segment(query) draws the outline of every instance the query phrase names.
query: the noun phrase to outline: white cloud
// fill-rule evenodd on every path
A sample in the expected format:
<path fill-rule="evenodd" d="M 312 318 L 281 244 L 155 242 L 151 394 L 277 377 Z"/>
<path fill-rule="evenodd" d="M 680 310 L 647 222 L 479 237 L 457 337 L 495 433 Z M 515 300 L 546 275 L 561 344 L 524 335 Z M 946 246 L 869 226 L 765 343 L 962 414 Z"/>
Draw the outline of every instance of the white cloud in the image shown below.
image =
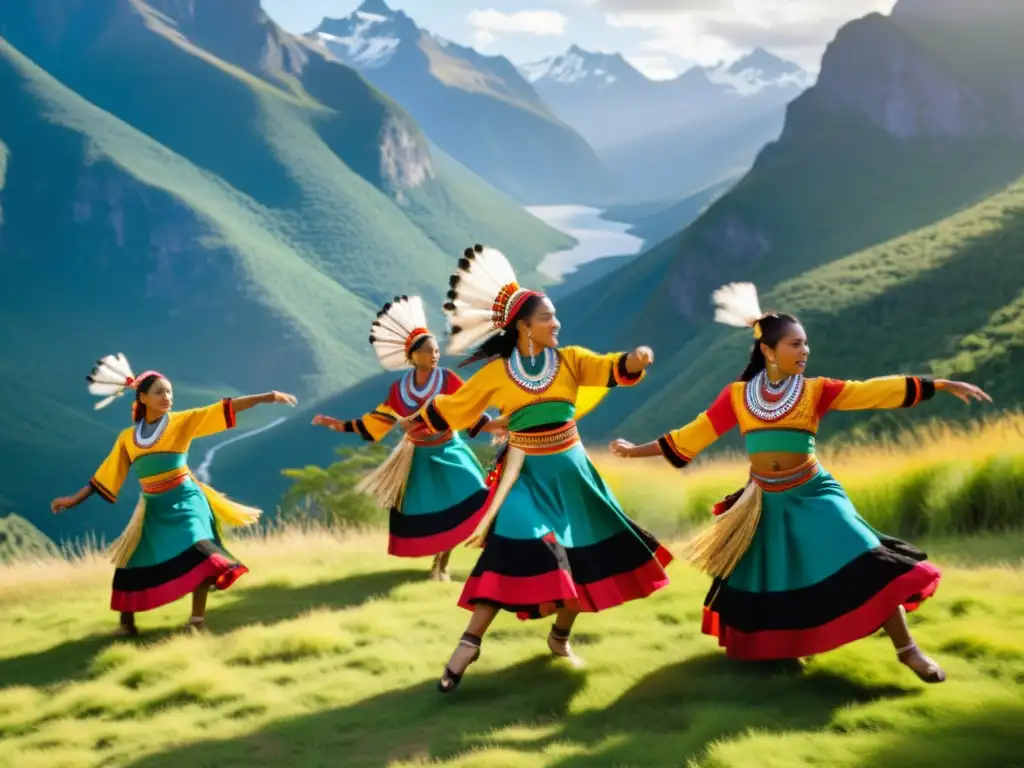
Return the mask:
<path fill-rule="evenodd" d="M 653 56 L 629 56 L 625 57 L 628 63 L 634 67 L 647 77 L 653 80 L 664 80 L 671 79 L 677 76 L 678 72 L 671 66 L 666 56 L 655 55 Z"/>
<path fill-rule="evenodd" d="M 875 11 L 890 12 L 896 0 L 596 0 L 595 7 L 608 11 L 606 19 L 610 27 L 645 29 L 652 35 L 641 47 L 653 56 L 667 54 L 706 65 L 732 59 L 757 46 L 762 46 L 813 71 L 818 69 L 822 52 L 837 30 L 845 23 Z"/>
<path fill-rule="evenodd" d="M 499 34 L 528 34 L 538 36 L 560 37 L 564 35 L 568 21 L 566 16 L 558 12 L 546 10 L 528 10 L 506 13 L 491 9 L 471 11 L 467 17 L 467 22 L 473 30 L 474 42 L 478 47 L 486 47 L 495 41 Z"/>

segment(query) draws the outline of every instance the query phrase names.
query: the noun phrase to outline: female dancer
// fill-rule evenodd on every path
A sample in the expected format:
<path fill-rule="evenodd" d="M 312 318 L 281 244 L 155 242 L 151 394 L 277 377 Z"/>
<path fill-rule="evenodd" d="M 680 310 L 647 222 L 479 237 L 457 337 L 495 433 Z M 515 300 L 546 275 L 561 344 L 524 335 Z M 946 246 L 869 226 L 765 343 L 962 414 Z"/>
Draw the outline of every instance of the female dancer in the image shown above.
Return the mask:
<path fill-rule="evenodd" d="M 643 346 L 628 354 L 599 355 L 579 347 L 558 348 L 559 325 L 551 301 L 538 292 L 520 288 L 505 257 L 496 250 L 477 245 L 466 251 L 452 280 L 446 312 L 452 325 L 451 352 L 457 353 L 478 342 L 478 350 L 463 363 L 494 357 L 452 395 L 438 395 L 415 415 L 400 422 L 404 430 L 436 435 L 474 423 L 489 405 L 509 418 L 509 442 L 491 478 L 492 496 L 486 513 L 469 544 L 485 546 L 460 596 L 459 605 L 474 612 L 438 684 L 442 694 L 455 690 L 468 666 L 479 657 L 481 640 L 500 608 L 514 612 L 523 620 L 557 614 L 547 641 L 551 652 L 578 662 L 569 644 L 570 630 L 579 611 L 597 612 L 645 596 L 669 584 L 664 568 L 672 559 L 668 551 L 627 517 L 589 459 L 577 435 L 576 419 L 582 416 L 587 388 L 607 389 L 640 382 L 654 357 L 650 349 Z"/>
<path fill-rule="evenodd" d="M 358 487 L 373 490 L 383 506 L 390 510 L 388 553 L 400 557 L 434 556 L 431 579 L 449 582 L 448 564 L 452 548 L 472 534 L 485 511 L 488 492 L 481 464 L 456 431 L 446 431 L 440 434 L 405 437 L 384 464 Z M 412 415 L 435 395 L 455 393 L 464 383 L 454 372 L 439 367 L 440 350 L 435 338 L 428 329 L 421 298 L 402 296 L 383 306 L 371 327 L 370 342 L 382 365 L 390 371 L 410 365 L 414 366 L 391 386 L 386 399 L 372 411 L 355 420 L 343 421 L 317 414 L 311 422 L 341 432 L 357 433 L 366 441 L 378 441 L 388 433 L 400 417 Z M 482 431 L 500 434 L 504 426 L 483 413 L 467 432 L 472 438 Z"/>
<path fill-rule="evenodd" d="M 761 312 L 753 284 L 730 284 L 715 292 L 718 322 L 752 327 L 755 340 L 748 365 L 737 382 L 727 385 L 712 405 L 689 424 L 640 447 L 619 439 L 611 444 L 612 451 L 622 457 L 664 456 L 674 467 L 683 468 L 727 431 L 737 426 L 744 438 L 751 465 L 750 484 L 716 507 L 717 522 L 689 546 L 695 562 L 715 578 L 704 604 L 703 633 L 716 637 L 731 657 L 753 660 L 793 658 L 823 653 L 884 628 L 894 644 L 898 659 L 929 684 L 946 678 L 938 664 L 921 652 L 911 636 L 904 616 L 937 591 L 941 571 L 926 561 L 926 554 L 907 543 L 875 531 L 862 519 L 840 485 L 816 460 L 814 446 L 820 419 L 828 412 L 912 407 L 944 390 L 966 401 L 991 399 L 973 384 L 914 376 L 889 376 L 856 381 L 803 377 L 809 351 L 805 330 L 793 315 Z"/>
<path fill-rule="evenodd" d="M 234 428 L 236 414 L 262 403 L 297 404 L 294 396 L 276 391 L 225 400 L 206 407 L 172 413 L 173 393 L 170 381 L 157 371 L 148 371 L 135 378 L 123 354 L 102 357 L 88 377 L 90 393 L 108 396 L 95 406 L 102 409 L 128 389 L 134 389 L 133 426 L 120 432 L 111 452 L 84 488 L 72 496 L 53 499 L 50 509 L 56 514 L 79 504 L 94 493 L 114 504 L 132 466 L 143 490 L 129 524 L 110 550 L 115 564 L 111 608 L 121 613 L 117 636 L 138 636 L 134 613 L 155 609 L 192 592 L 192 613 L 187 625 L 200 630 L 204 628 L 207 593 L 211 587 L 224 591 L 248 570 L 222 546 L 221 523 L 236 526 L 255 524 L 262 512 L 233 502 L 193 477 L 186 461 L 191 440 Z"/>

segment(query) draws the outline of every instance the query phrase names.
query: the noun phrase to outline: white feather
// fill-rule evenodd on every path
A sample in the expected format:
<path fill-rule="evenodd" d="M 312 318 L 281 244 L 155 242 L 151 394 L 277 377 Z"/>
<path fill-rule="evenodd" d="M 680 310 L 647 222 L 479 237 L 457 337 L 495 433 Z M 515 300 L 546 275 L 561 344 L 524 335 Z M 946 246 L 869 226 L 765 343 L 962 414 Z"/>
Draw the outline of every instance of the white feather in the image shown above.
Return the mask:
<path fill-rule="evenodd" d="M 427 323 L 422 299 L 418 296 L 395 298 L 386 311 L 381 312 L 371 325 L 370 333 L 374 340 L 372 346 L 382 366 L 388 370 L 399 370 L 408 364 L 405 352 L 405 344 L 411 332 L 416 328 L 427 328 Z"/>
<path fill-rule="evenodd" d="M 716 306 L 715 321 L 724 324 L 737 327 L 751 327 L 762 315 L 756 288 L 751 282 L 734 282 L 721 287 L 712 293 L 712 298 Z"/>
<path fill-rule="evenodd" d="M 450 301 L 443 312 L 450 327 L 459 327 L 459 332 L 450 334 L 447 352 L 453 354 L 464 352 L 482 343 L 500 331 L 493 326 L 493 304 L 500 290 L 506 285 L 517 282 L 515 272 L 505 255 L 497 249 L 485 246 L 468 258 L 468 266 L 457 270 L 458 283 L 455 289 L 456 298 Z"/>
<path fill-rule="evenodd" d="M 89 393 L 104 398 L 94 404 L 94 409 L 98 410 L 107 406 L 116 399 L 122 396 L 127 385 L 134 377 L 131 367 L 123 353 L 114 355 L 106 355 L 99 359 L 87 377 Z"/>

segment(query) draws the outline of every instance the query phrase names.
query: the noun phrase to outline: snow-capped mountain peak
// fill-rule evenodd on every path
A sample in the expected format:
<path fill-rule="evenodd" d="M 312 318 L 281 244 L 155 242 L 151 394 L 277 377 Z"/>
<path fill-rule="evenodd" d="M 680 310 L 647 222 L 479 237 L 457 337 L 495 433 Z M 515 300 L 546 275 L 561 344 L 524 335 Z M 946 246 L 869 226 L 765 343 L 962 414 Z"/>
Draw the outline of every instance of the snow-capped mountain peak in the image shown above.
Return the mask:
<path fill-rule="evenodd" d="M 584 83 L 599 87 L 645 78 L 618 53 L 610 54 L 587 51 L 574 44 L 565 53 L 548 57 L 539 61 L 520 65 L 519 70 L 530 83 L 541 81 L 564 85 Z"/>
<path fill-rule="evenodd" d="M 767 88 L 782 87 L 797 87 L 802 89 L 811 86 L 814 78 L 794 62 L 783 59 L 763 48 L 759 47 L 728 65 L 724 64 L 708 70 L 708 76 L 714 82 L 727 86 L 742 95 L 751 95 Z"/>
<path fill-rule="evenodd" d="M 403 40 L 413 38 L 419 33 L 414 22 L 401 11 L 394 11 L 382 0 L 366 0 L 348 17 L 336 19 L 325 18 L 309 36 L 327 47 L 330 52 L 346 63 L 361 70 L 373 69 L 383 66 L 389 62 Z"/>

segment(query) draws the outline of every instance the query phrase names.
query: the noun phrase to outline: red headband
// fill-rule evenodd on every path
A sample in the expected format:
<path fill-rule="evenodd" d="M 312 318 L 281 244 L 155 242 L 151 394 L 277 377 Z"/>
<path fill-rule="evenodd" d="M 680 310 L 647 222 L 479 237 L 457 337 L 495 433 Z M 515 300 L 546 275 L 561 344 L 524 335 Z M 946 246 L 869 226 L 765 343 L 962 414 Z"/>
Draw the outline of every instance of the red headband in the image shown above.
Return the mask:
<path fill-rule="evenodd" d="M 528 299 L 535 296 L 539 297 L 545 295 L 539 292 L 521 288 L 517 282 L 509 282 L 500 290 L 492 306 L 492 322 L 494 327 L 498 329 L 505 329 Z"/>
<path fill-rule="evenodd" d="M 406 356 L 410 355 L 412 348 L 418 340 L 424 337 L 432 336 L 428 328 L 418 327 L 412 330 L 408 335 L 405 342 L 405 350 Z"/>

